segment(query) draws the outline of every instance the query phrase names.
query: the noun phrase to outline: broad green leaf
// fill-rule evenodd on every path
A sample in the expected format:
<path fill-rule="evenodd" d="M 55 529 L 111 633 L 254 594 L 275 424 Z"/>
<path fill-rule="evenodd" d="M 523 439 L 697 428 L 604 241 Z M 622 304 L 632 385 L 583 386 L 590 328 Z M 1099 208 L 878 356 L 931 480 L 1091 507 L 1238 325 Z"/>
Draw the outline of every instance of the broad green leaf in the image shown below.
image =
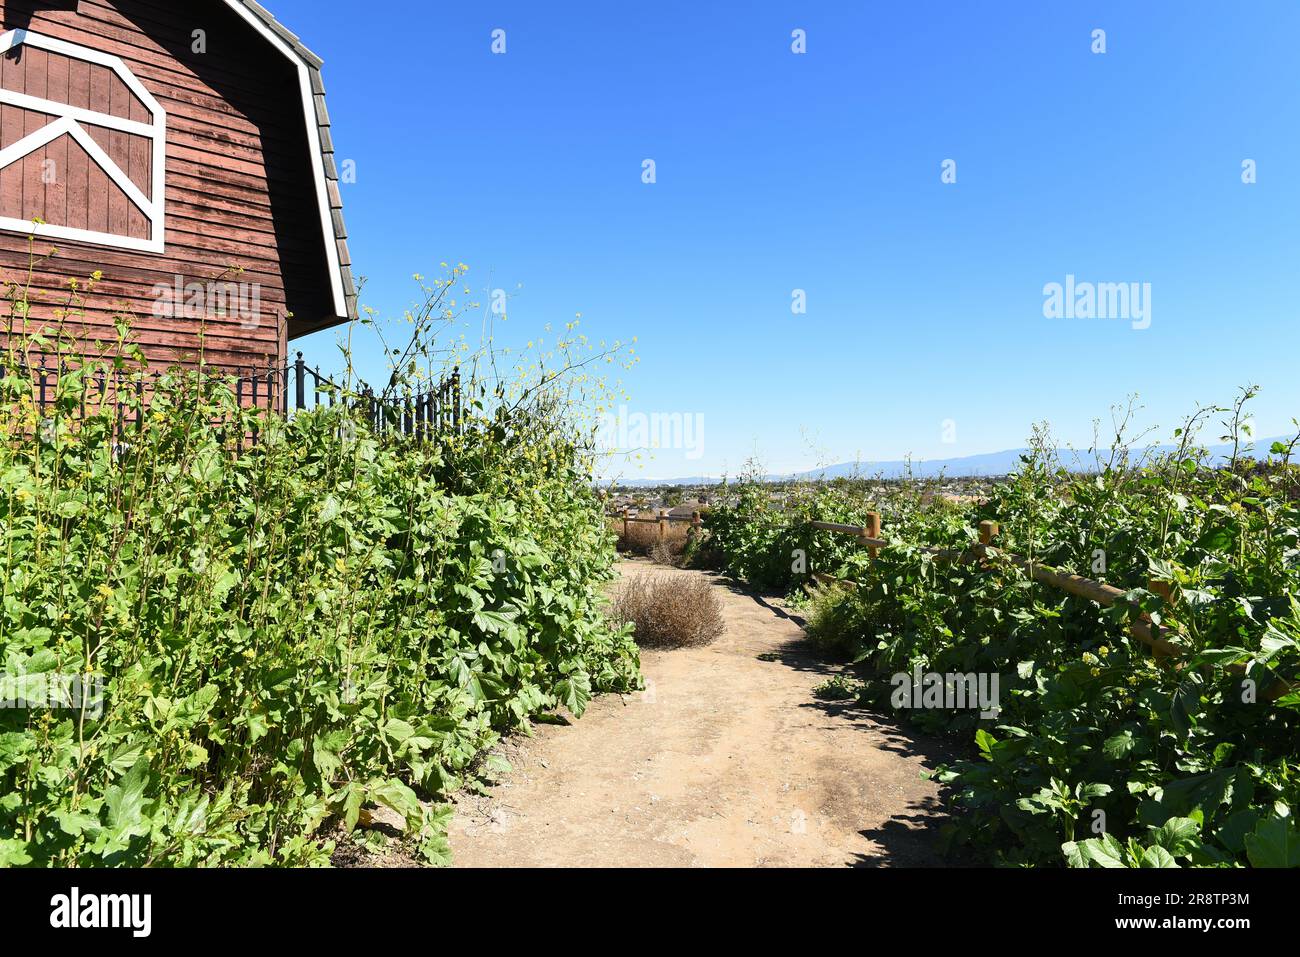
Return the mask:
<path fill-rule="evenodd" d="M 1129 754 L 1135 746 L 1134 734 L 1130 731 L 1126 730 L 1109 738 L 1103 743 L 1103 751 L 1107 757 L 1117 760 Z"/>
<path fill-rule="evenodd" d="M 1077 854 L 1082 860 L 1103 868 L 1123 868 L 1127 867 L 1125 854 L 1123 846 L 1108 832 L 1099 837 L 1077 843 Z"/>
<path fill-rule="evenodd" d="M 1176 817 L 1171 819 L 1151 834 L 1154 842 L 1176 856 L 1182 856 L 1190 853 L 1200 842 L 1201 824 L 1193 818 Z"/>
<path fill-rule="evenodd" d="M 149 777 L 149 764 L 147 758 L 141 758 L 118 783 L 107 788 L 104 793 L 104 805 L 107 812 L 107 825 L 116 836 L 120 837 L 143 833 L 149 828 L 144 818 L 145 792 Z"/>
<path fill-rule="evenodd" d="M 580 674 L 561 680 L 556 687 L 556 693 L 561 703 L 573 714 L 577 717 L 581 717 L 591 699 L 591 691 L 589 679 L 586 675 Z"/>
<path fill-rule="evenodd" d="M 1144 849 L 1139 864 L 1140 868 L 1178 868 L 1179 866 L 1172 855 L 1163 847 L 1156 845 Z"/>
<path fill-rule="evenodd" d="M 1244 843 L 1248 859 L 1253 866 L 1264 868 L 1287 868 L 1300 867 L 1300 831 L 1291 820 L 1275 817 L 1271 817 L 1260 821 L 1252 833 L 1245 835 Z"/>

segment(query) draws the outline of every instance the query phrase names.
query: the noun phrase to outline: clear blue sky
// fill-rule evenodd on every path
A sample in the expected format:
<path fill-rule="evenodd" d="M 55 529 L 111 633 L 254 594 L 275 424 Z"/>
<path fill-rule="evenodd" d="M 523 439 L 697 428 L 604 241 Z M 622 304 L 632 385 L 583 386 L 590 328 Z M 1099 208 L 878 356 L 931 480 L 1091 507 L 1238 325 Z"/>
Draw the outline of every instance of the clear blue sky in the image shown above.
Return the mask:
<path fill-rule="evenodd" d="M 1034 420 L 1049 419 L 1064 440 L 1087 443 L 1093 419 L 1136 390 L 1147 406 L 1146 420 L 1168 429 L 1198 401 L 1227 401 L 1248 380 L 1264 387 L 1255 411 L 1260 434 L 1281 434 L 1300 411 L 1300 57 L 1300 4 L 1290 0 L 879 2 L 574 3 L 269 0 L 272 11 L 323 57 L 339 158 L 356 160 L 359 180 L 343 190 L 356 270 L 368 278 L 364 302 L 396 316 L 413 300 L 412 272 L 436 273 L 439 261 L 470 263 L 474 289 L 523 287 L 510 308 L 510 334 L 523 341 L 580 313 L 592 337 L 640 337 L 641 364 L 625 378 L 634 411 L 703 415 L 703 457 L 665 451 L 634 476 L 718 475 L 757 453 L 771 472 L 855 459 L 944 458 L 1021 446 Z M 1081 281 L 1151 283 L 1151 328 L 1116 320 L 1044 318 L 1043 287 L 1073 274 Z M 332 362 L 329 333 L 302 340 L 310 357 Z M 807 315 L 791 314 L 792 290 L 807 290 Z M 506 30 L 507 54 L 491 53 L 491 31 Z M 793 29 L 807 30 L 807 54 L 791 52 Z M 943 160 L 957 161 L 957 184 L 941 183 Z M 1244 159 L 1256 160 L 1258 183 L 1242 184 Z M 658 183 L 641 182 L 645 158 L 656 160 Z M 1096 28 L 1106 30 L 1106 54 L 1091 52 Z"/>

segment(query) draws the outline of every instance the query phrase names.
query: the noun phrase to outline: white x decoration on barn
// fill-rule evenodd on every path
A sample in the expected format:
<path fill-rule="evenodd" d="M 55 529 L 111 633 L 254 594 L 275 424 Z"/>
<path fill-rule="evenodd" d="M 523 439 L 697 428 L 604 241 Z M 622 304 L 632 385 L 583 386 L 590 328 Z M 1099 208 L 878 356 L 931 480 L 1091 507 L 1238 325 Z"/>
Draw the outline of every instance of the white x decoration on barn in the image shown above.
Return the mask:
<path fill-rule="evenodd" d="M 24 30 L 12 30 L 0 37 L 0 57 L 23 45 L 109 68 L 148 111 L 153 120 L 146 123 L 0 88 L 0 103 L 55 117 L 53 121 L 0 151 L 0 171 L 67 134 L 77 142 L 110 179 L 146 217 L 150 225 L 148 239 L 53 224 L 31 222 L 0 215 L 0 228 L 45 237 L 60 238 L 125 249 L 161 253 L 165 248 L 166 113 L 119 57 Z M 146 195 L 83 127 L 83 123 L 146 137 L 152 142 L 151 197 Z"/>

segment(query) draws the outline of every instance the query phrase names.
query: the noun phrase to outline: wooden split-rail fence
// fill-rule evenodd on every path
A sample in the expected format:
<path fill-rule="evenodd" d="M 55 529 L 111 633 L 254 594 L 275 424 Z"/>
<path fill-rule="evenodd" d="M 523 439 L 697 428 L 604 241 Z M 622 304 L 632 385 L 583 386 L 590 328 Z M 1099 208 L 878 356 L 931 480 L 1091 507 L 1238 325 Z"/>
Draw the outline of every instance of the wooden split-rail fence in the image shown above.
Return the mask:
<path fill-rule="evenodd" d="M 656 524 L 658 528 L 658 541 L 666 541 L 669 526 L 673 523 L 687 523 L 691 525 L 688 535 L 699 536 L 703 526 L 702 517 L 700 511 L 693 511 L 690 516 L 672 515 L 670 510 L 665 509 L 654 515 L 646 517 L 631 514 L 629 508 L 625 507 L 618 513 L 607 513 L 607 517 L 622 522 L 622 541 L 629 541 L 630 525 L 639 523 L 644 524 Z"/>
<path fill-rule="evenodd" d="M 966 549 L 949 549 L 927 546 L 916 546 L 922 551 L 931 554 L 940 562 L 975 562 L 997 557 L 1023 569 L 1031 579 L 1075 596 L 1090 600 L 1104 607 L 1109 607 L 1126 600 L 1127 592 L 1115 586 L 1056 569 L 1024 557 L 996 549 L 993 543 L 1000 530 L 999 523 L 992 521 L 980 522 L 978 544 Z M 1178 629 L 1154 624 L 1144 612 L 1139 618 L 1130 623 L 1129 632 L 1138 640 L 1152 649 L 1158 659 L 1173 660 L 1186 655 L 1190 649 L 1164 635 L 1178 636 Z M 864 526 L 815 521 L 810 524 L 814 529 L 853 536 L 869 551 L 873 560 L 880 549 L 890 543 L 882 537 L 882 519 L 879 513 L 868 513 Z M 1147 590 L 1161 596 L 1170 608 L 1175 604 L 1172 583 L 1157 579 L 1148 579 Z M 1293 690 L 1295 686 L 1282 678 L 1265 696 L 1272 701 Z M 824 574 L 814 574 L 817 583 L 858 587 L 856 582 L 839 580 Z M 1238 664 L 1232 670 L 1244 674 L 1244 668 Z"/>

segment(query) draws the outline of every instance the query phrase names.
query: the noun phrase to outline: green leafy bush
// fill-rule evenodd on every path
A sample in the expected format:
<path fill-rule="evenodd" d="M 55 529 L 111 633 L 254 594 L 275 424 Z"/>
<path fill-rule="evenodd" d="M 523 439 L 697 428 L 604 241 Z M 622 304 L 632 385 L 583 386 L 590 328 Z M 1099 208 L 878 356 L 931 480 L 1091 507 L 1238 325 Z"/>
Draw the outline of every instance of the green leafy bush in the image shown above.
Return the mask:
<path fill-rule="evenodd" d="M 872 507 L 847 484 L 801 483 L 781 492 L 752 474 L 723 489 L 718 497 L 724 502 L 710 510 L 705 520 L 709 535 L 702 560 L 707 560 L 759 588 L 786 591 L 809 581 L 814 572 L 836 572 L 856 549 L 851 539 L 812 528 L 813 521 L 861 524 Z"/>
<path fill-rule="evenodd" d="M 282 419 L 239 407 L 226 384 L 175 371 L 160 379 L 141 429 L 119 434 L 113 409 L 98 410 L 91 385 L 107 367 L 89 363 L 60 377 L 55 414 L 43 419 L 33 404 L 32 386 L 11 361 L 0 389 L 0 671 L 18 696 L 34 703 L 51 675 L 102 675 L 103 707 L 0 710 L 0 865 L 316 865 L 328 863 L 335 822 L 350 830 L 365 804 L 384 804 L 403 815 L 429 861 L 445 861 L 448 808 L 437 801 L 461 784 L 477 755 L 533 714 L 561 707 L 580 715 L 593 693 L 639 687 L 637 652 L 630 635 L 607 622 L 603 592 L 615 555 L 568 412 L 544 401 L 489 409 L 476 400 L 470 433 L 424 444 L 374 435 L 342 405 Z M 257 428 L 258 443 L 238 452 L 233 438 Z"/>

